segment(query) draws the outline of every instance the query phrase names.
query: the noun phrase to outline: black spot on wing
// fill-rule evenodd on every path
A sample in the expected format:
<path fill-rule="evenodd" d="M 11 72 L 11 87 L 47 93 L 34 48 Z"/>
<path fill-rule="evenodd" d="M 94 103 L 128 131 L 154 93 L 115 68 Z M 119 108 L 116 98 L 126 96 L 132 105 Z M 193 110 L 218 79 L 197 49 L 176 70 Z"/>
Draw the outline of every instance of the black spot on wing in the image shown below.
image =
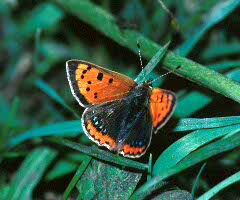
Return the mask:
<path fill-rule="evenodd" d="M 101 81 L 102 81 L 103 77 L 103 73 L 99 72 L 101 73 L 98 73 L 97 79 Z"/>

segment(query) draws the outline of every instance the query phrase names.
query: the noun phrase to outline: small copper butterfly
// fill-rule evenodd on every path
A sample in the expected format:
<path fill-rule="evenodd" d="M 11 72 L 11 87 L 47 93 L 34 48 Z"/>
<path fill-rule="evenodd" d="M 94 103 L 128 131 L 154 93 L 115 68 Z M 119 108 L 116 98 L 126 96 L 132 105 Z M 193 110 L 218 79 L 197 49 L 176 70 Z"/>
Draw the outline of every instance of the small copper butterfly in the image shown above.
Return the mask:
<path fill-rule="evenodd" d="M 126 157 L 136 158 L 142 156 L 146 151 L 151 141 L 152 132 L 157 132 L 169 119 L 175 109 L 177 100 L 175 94 L 170 91 L 157 88 L 152 89 L 150 80 L 139 85 L 132 79 L 122 74 L 109 70 L 88 62 L 80 60 L 71 60 L 66 63 L 67 76 L 72 93 L 81 106 L 86 108 L 82 116 L 82 124 L 85 134 L 94 142 L 100 146 L 105 146 L 111 151 L 119 153 Z"/>

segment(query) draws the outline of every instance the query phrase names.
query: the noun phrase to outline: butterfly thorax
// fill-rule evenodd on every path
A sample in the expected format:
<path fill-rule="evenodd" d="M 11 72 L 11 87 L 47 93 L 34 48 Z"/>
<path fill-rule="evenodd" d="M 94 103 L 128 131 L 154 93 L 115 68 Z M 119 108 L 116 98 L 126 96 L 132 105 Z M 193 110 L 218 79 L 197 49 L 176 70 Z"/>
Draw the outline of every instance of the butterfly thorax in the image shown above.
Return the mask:
<path fill-rule="evenodd" d="M 148 82 L 142 83 L 144 84 L 139 85 L 132 89 L 128 96 L 125 98 L 123 99 L 132 100 L 136 103 L 135 104 L 134 106 L 142 106 L 140 107 L 144 106 L 142 105 L 149 106 L 150 99 L 149 97 L 151 96 L 152 90 Z"/>

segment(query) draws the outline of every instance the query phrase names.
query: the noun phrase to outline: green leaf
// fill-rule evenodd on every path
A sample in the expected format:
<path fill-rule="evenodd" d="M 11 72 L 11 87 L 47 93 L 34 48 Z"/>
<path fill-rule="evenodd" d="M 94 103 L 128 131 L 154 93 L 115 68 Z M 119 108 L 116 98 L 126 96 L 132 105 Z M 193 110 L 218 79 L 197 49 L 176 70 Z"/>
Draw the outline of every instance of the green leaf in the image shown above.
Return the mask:
<path fill-rule="evenodd" d="M 58 5 L 63 7 L 68 12 L 75 15 L 80 19 L 86 23 L 91 25 L 97 30 L 121 45 L 132 50 L 133 52 L 138 53 L 136 50 L 136 42 L 137 40 L 141 41 L 142 55 L 150 60 L 154 56 L 161 47 L 152 41 L 140 34 L 135 31 L 131 30 L 126 30 L 122 31 L 116 23 L 117 20 L 109 13 L 98 6 L 94 4 L 87 0 L 80 0 L 82 1 L 72 0 L 67 1 L 61 0 L 51 0 Z M 163 63 L 166 69 L 171 70 L 175 70 L 177 66 L 182 66 L 182 68 L 174 72 L 179 75 L 213 90 L 221 94 L 238 102 L 240 102 L 240 86 L 236 82 L 232 81 L 224 76 L 199 64 L 168 51 L 165 56 Z M 230 7 L 234 7 L 238 3 L 235 3 L 225 9 L 230 13 Z M 229 0 L 226 5 L 229 5 Z"/>
<path fill-rule="evenodd" d="M 74 121 L 64 122 L 60 123 L 52 124 L 45 126 L 40 127 L 35 129 L 30 130 L 15 137 L 11 139 L 10 140 L 7 145 L 8 145 L 9 148 L 12 148 L 17 145 L 29 139 L 46 136 L 51 136 L 55 135 L 62 136 L 64 135 L 69 136 L 75 136 L 79 134 L 79 133 L 83 133 L 82 124 L 83 123 L 79 120 Z"/>
<path fill-rule="evenodd" d="M 67 160 L 60 160 L 60 162 L 59 160 L 47 175 L 45 180 L 50 181 L 54 180 L 55 179 L 60 178 L 64 176 L 74 172 L 77 168 L 78 167 L 77 163 L 74 163 Z"/>
<path fill-rule="evenodd" d="M 46 169 L 56 156 L 56 152 L 48 148 L 39 148 L 37 149 L 36 149 L 28 155 L 21 166 L 18 170 L 12 182 L 6 199 L 11 200 L 21 200 L 32 199 L 32 194 L 34 189 L 41 179 Z"/>
<path fill-rule="evenodd" d="M 131 167 L 140 170 L 146 170 L 148 167 L 148 165 L 138 162 L 122 157 L 118 155 L 113 154 L 110 152 L 102 150 L 98 148 L 91 147 L 85 146 L 81 144 L 73 142 L 69 140 L 58 138 L 51 138 L 49 140 L 55 143 L 63 145 L 71 148 L 83 153 L 101 160 L 106 161 L 120 165 L 127 167 Z"/>
<path fill-rule="evenodd" d="M 206 165 L 206 163 L 204 163 L 199 172 L 193 186 L 191 194 L 193 200 L 195 196 L 195 191 L 197 187 L 198 183 L 200 179 L 200 177 Z"/>
<path fill-rule="evenodd" d="M 178 189 L 179 190 L 176 190 L 166 191 L 157 196 L 152 199 L 156 200 L 192 200 L 192 198 L 191 194 L 187 191 Z M 142 199 L 140 196 L 139 199 Z"/>
<path fill-rule="evenodd" d="M 223 152 L 225 152 L 240 146 L 240 133 L 237 133 L 230 137 L 219 140 L 208 145 L 198 150 L 197 150 L 191 154 L 181 162 L 175 166 L 171 168 L 156 176 L 149 181 L 143 185 L 131 196 L 131 200 L 139 199 L 138 198 L 140 195 L 142 199 L 143 198 L 150 194 L 147 192 L 153 188 L 156 190 L 161 186 L 162 181 L 196 164 L 214 156 Z"/>
<path fill-rule="evenodd" d="M 240 172 L 238 172 L 234 174 L 218 184 L 211 189 L 209 191 L 197 198 L 197 200 L 206 200 L 210 199 L 219 192 L 223 190 L 225 188 L 232 184 L 237 183 L 235 182 L 240 182 Z"/>
<path fill-rule="evenodd" d="M 240 124 L 239 124 L 231 126 L 220 128 L 201 130 L 198 130 L 191 133 L 185 136 L 174 143 L 163 152 L 157 160 L 154 166 L 153 171 L 153 176 L 156 176 L 173 167 L 192 152 L 204 145 L 220 137 L 222 137 L 233 131 L 238 130 L 240 130 Z M 166 164 L 162 165 L 164 164 L 162 163 L 168 163 Z"/>
<path fill-rule="evenodd" d="M 27 36 L 32 36 L 35 32 L 36 30 L 40 28 L 43 29 L 54 30 L 56 26 L 60 21 L 63 17 L 63 12 L 58 8 L 54 5 L 50 3 L 43 3 L 36 7 L 31 12 L 26 14 L 21 26 L 19 33 L 22 33 L 22 36 L 26 37 Z"/>
<path fill-rule="evenodd" d="M 37 80 L 35 83 L 37 87 L 47 94 L 49 96 L 54 100 L 64 107 L 75 115 L 75 117 L 79 119 L 80 118 L 76 112 L 69 106 L 67 104 L 61 97 L 62 96 L 58 95 L 56 91 L 47 84 L 41 80 Z"/>
<path fill-rule="evenodd" d="M 146 77 L 148 76 L 161 60 L 166 53 L 170 44 L 170 42 L 168 42 L 165 46 L 160 49 L 153 58 L 149 61 L 147 65 L 140 74 L 139 74 L 135 80 L 138 84 L 140 84 L 144 82 Z"/>
<path fill-rule="evenodd" d="M 63 200 L 67 200 L 71 192 L 81 177 L 83 173 L 84 173 L 88 166 L 92 158 L 87 156 L 86 155 L 85 159 L 78 169 L 73 178 L 66 189 L 62 198 Z"/>
<path fill-rule="evenodd" d="M 92 160 L 91 163 L 86 170 L 77 185 L 80 195 L 77 199 L 128 199 L 133 192 L 137 185 L 141 177 L 141 173 L 128 170 L 128 169 L 113 165 L 103 162 L 96 160 Z"/>
<path fill-rule="evenodd" d="M 238 42 L 234 42 L 230 43 L 218 43 L 211 45 L 204 51 L 203 50 L 202 59 L 207 60 L 221 58 L 224 56 L 233 55 L 235 54 L 238 55 L 240 51 L 240 43 Z"/>
<path fill-rule="evenodd" d="M 13 102 L 11 110 L 8 117 L 6 118 L 8 118 L 3 128 L 2 132 L 0 136 L 0 148 L 2 148 L 6 141 L 9 136 L 7 135 L 9 134 L 11 125 L 13 122 L 19 106 L 19 99 L 17 98 L 15 98 Z"/>
<path fill-rule="evenodd" d="M 174 130 L 175 132 L 182 131 L 186 131 L 200 129 L 216 128 L 219 127 L 228 126 L 236 124 L 240 124 L 240 116 L 232 116 L 230 117 L 225 117 L 207 118 L 200 119 L 196 118 L 192 118 L 180 119 L 175 129 Z"/>
<path fill-rule="evenodd" d="M 209 31 L 209 29 L 224 19 L 230 14 L 239 6 L 240 2 L 239 0 L 227 0 L 225 1 L 221 1 L 218 3 L 213 7 L 205 18 L 206 20 L 204 24 L 198 28 L 190 39 L 180 46 L 176 51 L 179 52 L 180 55 L 185 56 L 189 54 L 189 53 L 197 43 L 203 36 L 205 34 Z"/>
<path fill-rule="evenodd" d="M 212 101 L 212 99 L 211 97 L 207 95 L 197 91 L 193 91 L 186 95 L 184 97 L 179 100 L 177 107 L 174 113 L 174 116 L 178 118 L 183 118 L 188 117 L 192 115 L 207 105 Z"/>
<path fill-rule="evenodd" d="M 65 156 L 60 160 L 54 164 L 54 165 L 51 169 L 46 176 L 45 180 L 49 181 L 65 176 L 68 174 L 73 173 L 75 172 L 80 163 L 84 162 L 84 161 L 89 157 L 84 154 L 71 152 L 63 155 Z"/>
<path fill-rule="evenodd" d="M 237 82 L 240 82 L 240 69 L 236 69 L 234 70 L 233 70 L 227 73 L 226 76 Z"/>
<path fill-rule="evenodd" d="M 240 61 L 226 61 L 222 62 L 213 64 L 206 66 L 210 69 L 215 70 L 227 70 L 231 68 L 236 68 L 240 67 Z M 240 47 L 239 50 L 240 52 Z"/>

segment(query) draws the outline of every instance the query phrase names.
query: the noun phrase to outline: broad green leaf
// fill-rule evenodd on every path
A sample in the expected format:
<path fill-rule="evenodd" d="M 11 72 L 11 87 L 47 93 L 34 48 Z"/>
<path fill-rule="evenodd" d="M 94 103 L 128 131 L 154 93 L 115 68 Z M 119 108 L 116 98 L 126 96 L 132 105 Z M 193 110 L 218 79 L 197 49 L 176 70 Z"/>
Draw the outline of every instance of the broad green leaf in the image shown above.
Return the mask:
<path fill-rule="evenodd" d="M 196 118 L 192 118 L 180 119 L 176 127 L 173 131 L 177 132 L 180 131 L 186 131 L 200 129 L 204 129 L 215 128 L 219 127 L 228 126 L 236 124 L 240 124 L 240 116 L 233 116 L 229 117 L 225 117 L 207 118 L 200 119 Z"/>
<path fill-rule="evenodd" d="M 132 171 L 125 168 L 124 170 L 121 166 L 111 165 L 105 162 L 101 162 L 97 160 L 92 160 L 90 164 L 82 176 L 77 185 L 77 189 L 79 190 L 80 194 L 79 199 L 128 199 L 135 189 L 142 175 L 141 173 Z"/>
<path fill-rule="evenodd" d="M 77 120 L 75 121 L 64 122 L 60 123 L 52 124 L 27 131 L 27 132 L 20 134 L 13 138 L 8 142 L 8 147 L 12 148 L 13 147 L 29 139 L 40 137 L 49 136 L 57 136 L 55 135 L 62 136 L 75 136 L 79 134 L 79 133 L 83 133 L 82 124 L 83 123 L 79 120 Z"/>
<path fill-rule="evenodd" d="M 154 197 L 153 200 L 192 200 L 192 196 L 191 195 L 188 191 L 182 190 L 178 189 L 180 190 L 174 190 L 166 191 Z M 139 200 L 141 198 L 140 196 Z"/>
<path fill-rule="evenodd" d="M 32 199 L 32 194 L 34 189 L 41 179 L 45 171 L 49 165 L 57 155 L 56 152 L 48 148 L 38 148 L 31 152 L 24 161 L 20 168 L 19 168 L 12 181 L 10 187 L 8 194 L 6 199 L 11 200 L 21 200 Z"/>
<path fill-rule="evenodd" d="M 240 182 L 240 172 L 238 172 L 234 174 L 218 184 L 211 189 L 209 191 L 197 198 L 197 200 L 206 200 L 210 199 L 225 188 L 237 182 Z"/>
<path fill-rule="evenodd" d="M 233 131 L 240 131 L 240 124 L 235 125 L 221 128 L 219 128 L 202 130 L 198 130 L 191 133 L 185 136 L 174 143 L 163 152 L 157 160 L 154 166 L 153 171 L 153 176 L 156 176 L 173 167 L 192 152 L 204 145 L 220 137 L 222 137 Z"/>

